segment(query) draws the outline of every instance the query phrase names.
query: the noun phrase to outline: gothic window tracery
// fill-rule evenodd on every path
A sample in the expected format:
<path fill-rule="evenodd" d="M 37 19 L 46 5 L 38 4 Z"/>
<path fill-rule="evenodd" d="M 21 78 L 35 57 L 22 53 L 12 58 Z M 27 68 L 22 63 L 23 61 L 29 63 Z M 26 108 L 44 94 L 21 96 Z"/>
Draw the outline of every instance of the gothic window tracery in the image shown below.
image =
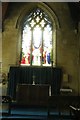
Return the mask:
<path fill-rule="evenodd" d="M 30 65 L 34 66 L 32 65 L 41 66 L 51 66 L 52 46 L 52 41 L 53 43 L 52 36 L 52 23 L 50 19 L 46 13 L 44 11 L 39 8 L 36 9 L 28 15 L 25 21 L 24 22 L 22 30 L 22 52 L 21 65 Z"/>

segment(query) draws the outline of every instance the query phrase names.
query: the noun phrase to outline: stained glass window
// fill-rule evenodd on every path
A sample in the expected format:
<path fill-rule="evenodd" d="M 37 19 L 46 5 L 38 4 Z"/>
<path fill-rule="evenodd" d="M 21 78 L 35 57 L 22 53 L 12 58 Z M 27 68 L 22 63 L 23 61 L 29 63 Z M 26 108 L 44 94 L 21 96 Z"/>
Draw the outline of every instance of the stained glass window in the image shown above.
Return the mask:
<path fill-rule="evenodd" d="M 22 30 L 22 50 L 21 65 L 29 65 L 44 66 L 51 66 L 51 62 L 52 46 L 52 23 L 50 19 L 46 13 L 42 10 L 39 8 L 36 9 L 28 15 L 24 21 L 23 27 Z"/>

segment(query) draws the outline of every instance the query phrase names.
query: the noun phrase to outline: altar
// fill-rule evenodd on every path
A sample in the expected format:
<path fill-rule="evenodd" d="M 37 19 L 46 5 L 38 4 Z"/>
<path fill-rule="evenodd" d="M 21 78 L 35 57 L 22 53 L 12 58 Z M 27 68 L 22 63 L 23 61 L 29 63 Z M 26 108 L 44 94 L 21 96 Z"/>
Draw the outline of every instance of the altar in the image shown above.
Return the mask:
<path fill-rule="evenodd" d="M 46 85 L 42 84 L 44 85 L 38 84 L 34 85 L 28 84 L 18 84 L 17 88 L 16 101 L 18 105 L 24 105 L 33 106 L 31 105 L 40 106 L 47 106 L 48 102 L 49 92 L 49 85 L 47 84 L 48 85 L 44 84 Z"/>
<path fill-rule="evenodd" d="M 16 99 L 16 93 L 18 84 L 30 84 L 32 85 L 34 81 L 36 86 L 36 84 L 44 85 L 43 84 L 47 85 L 47 84 L 51 86 L 52 90 L 51 88 L 51 94 L 59 94 L 61 85 L 62 75 L 62 69 L 58 67 L 47 67 L 43 66 L 45 67 L 33 66 L 11 66 L 9 70 L 8 86 L 8 95 L 9 95 L 14 99 Z"/>

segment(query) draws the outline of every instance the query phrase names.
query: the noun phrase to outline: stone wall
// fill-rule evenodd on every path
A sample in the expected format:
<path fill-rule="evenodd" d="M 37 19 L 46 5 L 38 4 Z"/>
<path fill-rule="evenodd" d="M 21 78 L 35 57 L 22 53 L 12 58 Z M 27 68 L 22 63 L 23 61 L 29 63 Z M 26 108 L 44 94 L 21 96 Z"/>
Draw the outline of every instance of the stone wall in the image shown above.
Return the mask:
<path fill-rule="evenodd" d="M 79 59 L 79 41 L 78 36 L 79 36 L 77 32 L 74 27 L 74 23 L 71 17 L 70 10 L 69 12 L 68 4 L 66 3 L 59 3 L 55 2 L 51 3 L 49 2 L 45 4 L 52 9 L 57 18 L 59 23 L 59 27 L 56 32 L 57 32 L 56 37 L 57 44 L 56 51 L 57 51 L 56 58 L 56 66 L 61 67 L 62 67 L 63 73 L 68 75 L 68 80 L 66 83 L 63 79 L 62 86 L 67 86 L 71 88 L 72 88 L 75 93 L 78 92 L 78 88 L 79 72 L 79 64 L 80 66 Z M 12 65 L 17 65 L 20 57 L 21 37 L 20 30 L 19 26 L 17 29 L 16 27 L 18 18 L 21 16 L 19 15 L 23 13 L 22 12 L 32 7 L 38 3 L 13 3 L 13 4 L 10 8 L 9 13 L 7 17 L 4 22 L 4 30 L 2 35 L 3 35 L 2 49 L 3 67 L 2 71 L 5 73 L 8 73 L 9 71 L 9 67 Z"/>

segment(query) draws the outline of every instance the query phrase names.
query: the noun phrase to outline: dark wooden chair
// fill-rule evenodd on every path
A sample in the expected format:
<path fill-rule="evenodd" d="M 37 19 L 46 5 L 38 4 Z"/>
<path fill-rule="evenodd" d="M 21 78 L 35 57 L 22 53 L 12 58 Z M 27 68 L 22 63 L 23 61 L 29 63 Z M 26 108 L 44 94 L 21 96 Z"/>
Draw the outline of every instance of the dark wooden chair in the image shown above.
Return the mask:
<path fill-rule="evenodd" d="M 74 96 L 66 96 L 62 95 L 64 96 L 60 95 L 54 95 L 49 97 L 48 108 L 48 117 L 53 116 L 53 117 L 56 115 L 52 115 L 51 112 L 52 109 L 58 113 L 57 115 L 60 119 L 61 117 L 64 118 L 71 118 L 72 114 L 71 111 L 70 106 L 74 98 Z"/>
<path fill-rule="evenodd" d="M 11 113 L 11 101 L 12 101 L 10 96 L 0 96 L 0 101 L 2 108 L 2 115 L 6 114 L 4 115 L 10 115 Z"/>
<path fill-rule="evenodd" d="M 75 119 L 76 120 L 80 120 L 80 107 L 75 107 L 70 105 L 71 110 L 75 116 L 74 120 Z"/>
<path fill-rule="evenodd" d="M 74 119 L 76 120 L 80 120 L 80 96 L 75 96 L 73 99 L 71 104 L 70 105 L 71 112 L 74 114 Z"/>

